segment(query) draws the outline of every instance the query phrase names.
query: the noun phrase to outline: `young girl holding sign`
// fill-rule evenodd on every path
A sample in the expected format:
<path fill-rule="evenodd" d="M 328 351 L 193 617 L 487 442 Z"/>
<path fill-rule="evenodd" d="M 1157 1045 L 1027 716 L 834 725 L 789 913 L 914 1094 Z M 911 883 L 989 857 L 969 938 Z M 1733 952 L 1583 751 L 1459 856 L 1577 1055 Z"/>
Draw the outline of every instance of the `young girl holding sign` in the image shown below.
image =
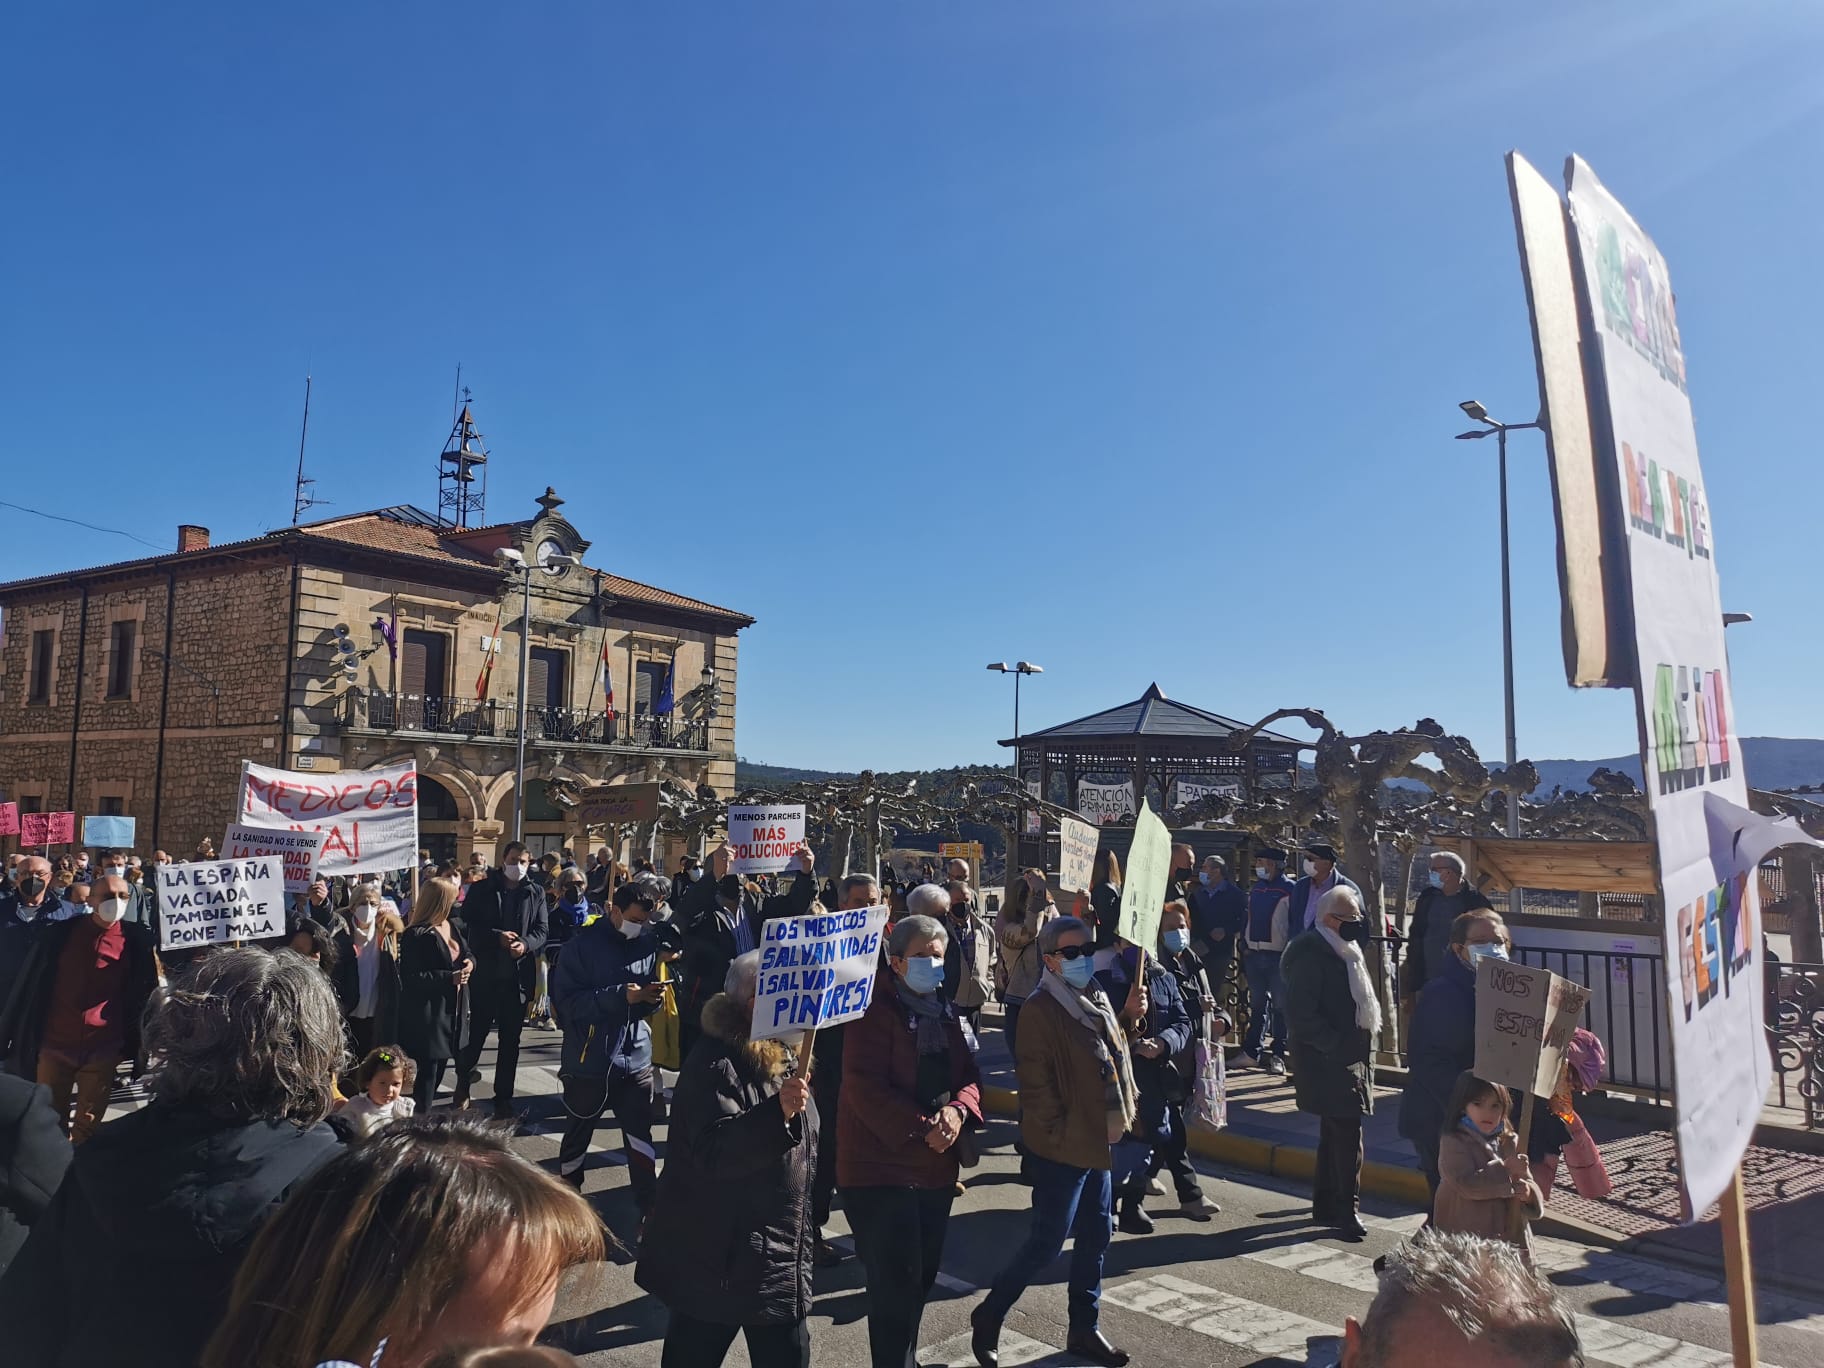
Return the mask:
<path fill-rule="evenodd" d="M 1466 1070 L 1459 1078 L 1446 1111 L 1447 1119 L 1440 1138 L 1439 1165 L 1440 1179 L 1431 1226 L 1438 1231 L 1512 1240 L 1531 1259 L 1530 1224 L 1542 1214 L 1544 1202 L 1511 1122 L 1511 1093 L 1505 1088 L 1478 1078 Z M 1525 1221 L 1517 1224 L 1518 1236 L 1511 1234 L 1510 1216 L 1517 1201 L 1521 1206 Z"/>

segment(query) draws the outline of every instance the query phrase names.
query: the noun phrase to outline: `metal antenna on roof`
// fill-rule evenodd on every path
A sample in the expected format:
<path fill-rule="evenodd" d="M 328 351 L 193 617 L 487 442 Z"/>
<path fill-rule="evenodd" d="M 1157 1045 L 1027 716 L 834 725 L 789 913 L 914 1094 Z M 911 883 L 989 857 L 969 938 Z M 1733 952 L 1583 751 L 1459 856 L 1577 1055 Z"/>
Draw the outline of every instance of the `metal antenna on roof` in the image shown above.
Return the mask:
<path fill-rule="evenodd" d="M 294 490 L 294 504 L 292 525 L 297 525 L 303 512 L 316 505 L 328 502 L 315 497 L 313 492 L 315 480 L 306 478 L 304 471 L 305 448 L 308 429 L 308 417 L 312 382 L 311 377 L 307 372 L 297 472 Z"/>
<path fill-rule="evenodd" d="M 469 526 L 469 515 L 474 512 L 479 520 L 485 521 L 487 451 L 473 419 L 469 390 L 459 385 L 457 399 L 460 407 L 453 421 L 452 432 L 440 457 L 438 519 L 441 524 L 460 528 Z M 481 474 L 481 489 L 473 488 L 478 468 Z"/>

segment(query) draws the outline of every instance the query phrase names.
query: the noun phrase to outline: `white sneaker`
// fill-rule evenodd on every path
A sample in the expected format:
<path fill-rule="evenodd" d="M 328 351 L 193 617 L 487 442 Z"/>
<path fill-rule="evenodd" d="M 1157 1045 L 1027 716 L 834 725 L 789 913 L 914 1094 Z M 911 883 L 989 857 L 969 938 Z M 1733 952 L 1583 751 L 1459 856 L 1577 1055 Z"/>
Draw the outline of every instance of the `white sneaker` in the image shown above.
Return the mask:
<path fill-rule="evenodd" d="M 1147 1195 L 1164 1197 L 1167 1190 L 1162 1180 L 1158 1176 L 1154 1176 L 1149 1179 L 1146 1188 Z"/>

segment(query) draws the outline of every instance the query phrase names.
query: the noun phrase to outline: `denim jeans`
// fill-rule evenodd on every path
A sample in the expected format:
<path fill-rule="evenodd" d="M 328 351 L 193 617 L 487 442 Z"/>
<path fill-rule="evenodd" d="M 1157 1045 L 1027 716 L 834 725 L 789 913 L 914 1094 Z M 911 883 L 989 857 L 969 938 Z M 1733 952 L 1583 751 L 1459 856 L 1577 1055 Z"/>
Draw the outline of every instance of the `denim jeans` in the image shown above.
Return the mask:
<path fill-rule="evenodd" d="M 1061 1252 L 1067 1236 L 1073 1243 L 1068 1284 L 1069 1327 L 1072 1334 L 1089 1334 L 1097 1329 L 1104 1257 L 1111 1238 L 1111 1175 L 1107 1170 L 1075 1168 L 1028 1154 L 1024 1164 L 1031 1187 L 1031 1224 L 1026 1240 L 994 1280 L 978 1314 L 984 1319 L 999 1324 L 1035 1277 Z"/>
<path fill-rule="evenodd" d="M 1261 1057 L 1267 1034 L 1272 1036 L 1272 1053 L 1284 1055 L 1286 1031 L 1283 1009 L 1283 991 L 1281 979 L 1281 952 L 1274 950 L 1250 950 L 1246 952 L 1243 966 L 1248 985 L 1250 1018 L 1244 1046 L 1245 1053 L 1257 1059 Z"/>

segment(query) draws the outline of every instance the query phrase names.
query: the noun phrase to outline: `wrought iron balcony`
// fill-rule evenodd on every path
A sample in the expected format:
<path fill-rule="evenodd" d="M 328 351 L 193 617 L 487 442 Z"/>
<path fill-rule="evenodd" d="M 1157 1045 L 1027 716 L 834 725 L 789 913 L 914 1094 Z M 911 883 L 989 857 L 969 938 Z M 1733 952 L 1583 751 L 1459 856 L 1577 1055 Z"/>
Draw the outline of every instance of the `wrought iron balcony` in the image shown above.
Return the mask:
<path fill-rule="evenodd" d="M 515 699 L 478 701 L 450 696 L 393 695 L 349 690 L 343 697 L 341 715 L 342 725 L 353 731 L 404 732 L 511 743 L 517 739 L 518 711 Z M 526 710 L 527 741 L 627 748 L 708 751 L 708 720 L 641 714 L 630 718 L 569 708 L 536 706 Z"/>

